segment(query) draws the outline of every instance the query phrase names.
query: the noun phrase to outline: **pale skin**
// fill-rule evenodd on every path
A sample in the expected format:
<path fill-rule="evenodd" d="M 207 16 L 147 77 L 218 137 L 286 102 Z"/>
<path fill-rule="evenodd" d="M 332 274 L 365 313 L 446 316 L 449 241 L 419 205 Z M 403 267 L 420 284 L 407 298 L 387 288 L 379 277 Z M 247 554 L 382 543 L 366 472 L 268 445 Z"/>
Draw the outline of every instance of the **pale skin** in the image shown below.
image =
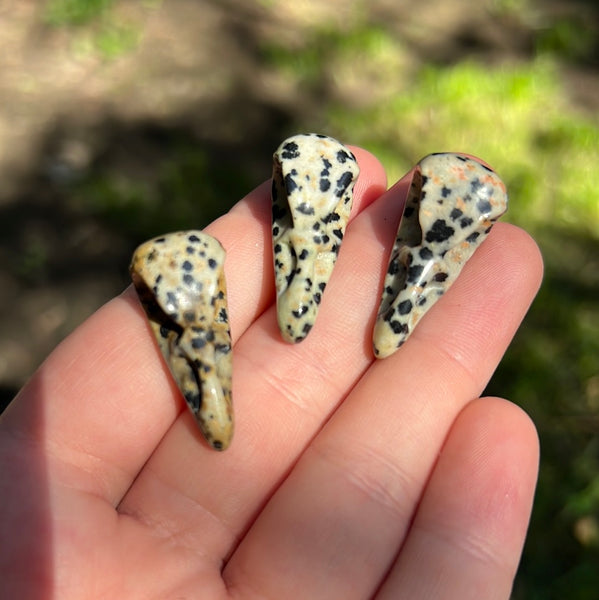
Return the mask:
<path fill-rule="evenodd" d="M 269 183 L 263 184 L 205 230 L 225 246 L 229 311 L 234 347 L 235 436 L 231 447 L 222 454 L 207 448 L 163 363 L 134 292 L 130 288 L 100 309 L 55 349 L 3 415 L 0 422 L 0 540 L 0 581 L 7 598 L 36 599 L 304 598 L 315 599 L 509 599 L 529 519 L 538 466 L 538 443 L 535 428 L 524 412 L 505 399 L 479 397 L 512 338 L 540 284 L 543 266 L 536 245 L 525 232 L 500 222 L 471 259 L 450 291 L 431 309 L 402 348 L 386 360 L 374 361 L 371 334 L 389 250 L 392 246 L 408 180 L 401 181 L 387 192 L 384 170 L 372 155 L 354 148 L 361 167 L 350 224 L 312 333 L 299 345 L 285 344 L 278 334 L 271 260 Z"/>

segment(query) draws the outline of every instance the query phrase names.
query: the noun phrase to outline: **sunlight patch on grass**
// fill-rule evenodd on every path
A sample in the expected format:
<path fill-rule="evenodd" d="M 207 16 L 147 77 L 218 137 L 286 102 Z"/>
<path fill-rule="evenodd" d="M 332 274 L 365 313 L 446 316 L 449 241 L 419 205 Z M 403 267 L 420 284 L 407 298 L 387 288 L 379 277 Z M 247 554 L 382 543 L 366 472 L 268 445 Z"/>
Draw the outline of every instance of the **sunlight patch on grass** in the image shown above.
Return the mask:
<path fill-rule="evenodd" d="M 341 105 L 333 107 L 330 114 L 332 126 L 347 140 L 376 149 L 388 170 L 392 181 L 401 175 L 417 160 L 432 151 L 460 151 L 476 155 L 490 163 L 506 182 L 511 198 L 510 219 L 534 227 L 547 223 L 567 226 L 593 232 L 599 231 L 599 170 L 595 169 L 599 159 L 599 125 L 573 111 L 560 92 L 557 76 L 551 63 L 539 60 L 527 65 L 490 68 L 471 62 L 461 63 L 451 67 L 425 66 L 409 89 L 358 112 Z M 394 156 L 394 147 L 401 150 Z"/>
<path fill-rule="evenodd" d="M 121 16 L 116 14 L 114 0 L 52 0 L 45 5 L 42 17 L 45 23 L 54 27 L 68 29 L 71 37 L 71 48 L 74 55 L 79 57 L 96 56 L 108 61 L 116 59 L 135 49 L 139 45 L 142 35 L 143 24 L 133 19 L 125 19 Z M 156 9 L 159 5 L 161 0 L 147 0 L 141 4 L 144 10 Z"/>
<path fill-rule="evenodd" d="M 51 0 L 45 4 L 44 19 L 50 24 L 57 26 L 73 26 L 86 24 L 104 14 L 113 4 L 113 0 Z"/>

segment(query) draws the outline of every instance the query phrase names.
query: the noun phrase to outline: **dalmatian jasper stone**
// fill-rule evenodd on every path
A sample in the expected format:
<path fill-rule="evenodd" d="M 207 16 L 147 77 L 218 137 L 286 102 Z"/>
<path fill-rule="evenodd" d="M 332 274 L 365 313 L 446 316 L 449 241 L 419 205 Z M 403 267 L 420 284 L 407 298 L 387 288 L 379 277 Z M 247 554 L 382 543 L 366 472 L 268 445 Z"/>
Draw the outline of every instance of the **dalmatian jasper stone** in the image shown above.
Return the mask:
<path fill-rule="evenodd" d="M 286 139 L 274 153 L 272 185 L 272 230 L 278 325 L 284 340 L 291 343 L 302 342 L 314 325 L 322 296 L 335 264 L 351 210 L 354 184 L 359 174 L 359 168 L 352 152 L 335 139 L 320 134 L 300 134 Z"/>
<path fill-rule="evenodd" d="M 454 282 L 463 266 L 490 231 L 492 225 L 507 209 L 507 198 L 505 185 L 493 171 L 473 158 L 451 153 L 430 154 L 421 160 L 416 167 L 385 278 L 380 306 L 373 334 L 374 355 L 379 358 L 387 357 L 397 350 L 406 340 L 420 319 Z"/>
<path fill-rule="evenodd" d="M 161 352 L 177 384 L 203 435 L 212 448 L 222 451 L 229 446 L 233 432 L 233 418 L 231 392 L 232 367 L 231 340 L 228 322 L 225 279 L 223 270 L 225 251 L 217 240 L 200 231 L 183 231 L 154 238 L 139 246 L 134 253 L 130 269 L 132 279 Z"/>

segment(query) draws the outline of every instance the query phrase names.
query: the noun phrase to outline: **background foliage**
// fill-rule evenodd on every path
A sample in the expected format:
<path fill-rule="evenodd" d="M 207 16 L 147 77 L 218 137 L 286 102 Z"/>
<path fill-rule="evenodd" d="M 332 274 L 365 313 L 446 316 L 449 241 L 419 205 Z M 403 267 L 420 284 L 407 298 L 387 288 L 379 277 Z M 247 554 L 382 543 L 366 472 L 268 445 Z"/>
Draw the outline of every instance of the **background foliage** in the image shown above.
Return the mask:
<path fill-rule="evenodd" d="M 176 228 L 205 225 L 269 175 L 271 152 L 288 133 L 317 130 L 369 149 L 385 163 L 391 184 L 422 156 L 434 151 L 463 151 L 480 156 L 494 166 L 506 183 L 512 199 L 508 219 L 530 231 L 540 244 L 547 265 L 543 288 L 486 392 L 509 397 L 527 410 L 537 424 L 542 447 L 540 478 L 530 532 L 514 591 L 514 599 L 596 599 L 599 586 L 599 205 L 599 140 L 598 7 L 591 1 L 488 0 L 477 5 L 459 0 L 414 3 L 362 2 L 199 2 L 195 10 L 183 1 L 134 3 L 105 0 L 51 0 L 24 16 L 57 58 L 56 70 L 80 68 L 86 75 L 84 92 L 68 78 L 55 87 L 76 91 L 68 102 L 62 96 L 42 132 L 39 151 L 27 154 L 18 178 L 0 188 L 1 268 L 8 284 L 0 303 L 24 307 L 0 344 L 0 372 L 7 400 L 47 350 L 98 305 L 125 285 L 127 257 L 140 240 Z M 32 114 L 51 101 L 50 85 L 28 82 Z M 11 367 L 23 352 L 30 356 L 23 369 Z M 42 312 L 33 299 L 50 297 Z"/>

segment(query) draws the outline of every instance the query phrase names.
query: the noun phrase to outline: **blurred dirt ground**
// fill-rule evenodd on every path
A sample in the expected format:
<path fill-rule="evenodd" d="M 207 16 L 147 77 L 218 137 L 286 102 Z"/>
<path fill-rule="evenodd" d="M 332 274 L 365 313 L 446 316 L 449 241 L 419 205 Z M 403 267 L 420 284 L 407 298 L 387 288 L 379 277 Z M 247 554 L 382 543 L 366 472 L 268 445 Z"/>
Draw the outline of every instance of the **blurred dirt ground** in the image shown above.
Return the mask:
<path fill-rule="evenodd" d="M 506 15 L 501 18 L 487 9 L 489 3 L 451 0 L 345 2 L 337 0 L 326 3 L 313 0 L 246 2 L 235 0 L 176 0 L 148 3 L 122 1 L 115 5 L 113 23 L 131 25 L 133 48 L 109 60 L 93 48 L 97 24 L 77 28 L 53 27 L 43 21 L 43 3 L 27 0 L 0 2 L 0 397 L 6 403 L 54 346 L 80 322 L 126 286 L 129 255 L 146 229 L 143 216 L 131 209 L 129 226 L 107 220 L 74 188 L 92 172 L 139 181 L 156 202 L 172 203 L 177 211 L 176 198 L 159 198 L 161 181 L 157 178 L 175 149 L 191 153 L 201 151 L 204 175 L 211 180 L 198 181 L 198 196 L 207 185 L 215 202 L 192 213 L 195 221 L 185 226 L 200 227 L 229 208 L 244 192 L 269 177 L 272 150 L 299 124 L 310 123 L 313 131 L 322 125 L 320 107 L 327 97 L 347 93 L 356 96 L 373 93 L 369 86 L 335 82 L 313 89 L 297 89 L 292 78 L 281 77 L 263 57 L 263 48 L 270 43 L 300 44 L 314 27 L 324 24 L 342 33 L 358 20 L 386 27 L 400 36 L 407 50 L 405 74 L 427 61 L 450 64 L 471 56 L 491 62 L 528 59 L 533 49 L 530 26 Z M 599 109 L 599 80 L 596 69 L 575 64 L 564 75 L 565 85 L 581 112 Z M 591 2 L 544 2 L 544 11 L 556 13 L 585 10 L 597 17 Z"/>

